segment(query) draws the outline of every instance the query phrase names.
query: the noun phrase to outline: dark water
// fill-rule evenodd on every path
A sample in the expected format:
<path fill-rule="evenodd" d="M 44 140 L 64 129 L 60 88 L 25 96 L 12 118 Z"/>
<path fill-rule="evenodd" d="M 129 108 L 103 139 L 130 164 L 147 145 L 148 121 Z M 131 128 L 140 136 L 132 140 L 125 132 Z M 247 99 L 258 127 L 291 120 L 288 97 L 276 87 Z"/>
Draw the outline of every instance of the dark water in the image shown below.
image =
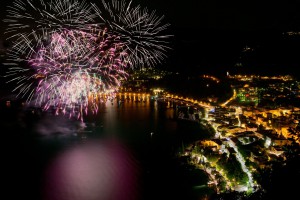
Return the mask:
<path fill-rule="evenodd" d="M 69 200 L 130 199 L 198 199 L 211 191 L 206 188 L 207 178 L 202 172 L 182 166 L 175 155 L 183 145 L 203 136 L 197 124 L 186 122 L 179 123 L 175 120 L 176 110 L 167 107 L 166 103 L 159 103 L 148 98 L 143 101 L 136 101 L 132 98 L 124 101 L 120 104 L 115 101 L 100 105 L 99 114 L 86 116 L 83 123 L 65 116 L 55 116 L 50 113 L 31 110 L 22 106 L 17 102 L 12 102 L 9 106 L 2 100 L 1 105 L 1 182 L 1 196 L 8 197 L 3 199 L 58 199 Z"/>

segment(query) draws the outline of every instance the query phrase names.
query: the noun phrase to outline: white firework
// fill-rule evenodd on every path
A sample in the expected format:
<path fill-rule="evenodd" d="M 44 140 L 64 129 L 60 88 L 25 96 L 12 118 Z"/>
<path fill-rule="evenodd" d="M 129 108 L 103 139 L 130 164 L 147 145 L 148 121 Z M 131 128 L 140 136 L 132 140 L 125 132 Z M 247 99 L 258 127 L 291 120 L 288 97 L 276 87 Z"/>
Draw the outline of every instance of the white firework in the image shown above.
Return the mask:
<path fill-rule="evenodd" d="M 86 3 L 85 1 L 73 0 L 52 0 L 48 1 L 44 0 L 14 0 L 11 5 L 7 7 L 7 13 L 6 17 L 3 21 L 8 24 L 5 33 L 7 36 L 7 40 L 12 41 L 12 48 L 20 49 L 30 55 L 33 48 L 48 40 L 49 35 L 62 29 L 88 29 L 89 24 L 92 23 L 95 16 L 92 12 L 90 4 Z"/>
<path fill-rule="evenodd" d="M 113 31 L 113 33 L 120 36 L 120 38 L 125 45 L 130 56 L 130 60 L 133 66 L 139 66 L 143 65 L 152 66 L 162 62 L 167 56 L 167 51 L 171 49 L 169 46 L 169 38 L 173 36 L 165 34 L 165 32 L 170 25 L 163 23 L 164 16 L 158 17 L 155 11 L 149 12 L 147 8 L 143 8 L 140 6 L 132 6 L 132 2 L 127 3 L 123 0 L 113 0 L 109 2 L 101 1 L 101 6 L 97 6 L 96 4 L 92 4 L 94 10 L 100 20 L 99 21 L 98 26 L 108 26 L 110 31 Z"/>

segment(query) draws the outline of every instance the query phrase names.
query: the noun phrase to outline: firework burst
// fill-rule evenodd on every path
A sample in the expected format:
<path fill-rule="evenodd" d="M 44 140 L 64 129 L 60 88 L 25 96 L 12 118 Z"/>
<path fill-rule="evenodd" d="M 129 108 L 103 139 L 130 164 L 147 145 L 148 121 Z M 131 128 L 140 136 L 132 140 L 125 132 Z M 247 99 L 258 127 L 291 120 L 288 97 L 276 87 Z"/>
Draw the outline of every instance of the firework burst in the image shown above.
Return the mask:
<path fill-rule="evenodd" d="M 87 29 L 87 25 L 93 22 L 95 15 L 91 11 L 91 6 L 84 1 L 74 0 L 53 0 L 49 1 L 39 0 L 14 0 L 12 5 L 7 7 L 7 13 L 8 13 L 4 22 L 8 24 L 5 34 L 9 37 L 6 39 L 13 41 L 13 45 L 17 48 L 25 50 L 30 53 L 32 49 L 37 45 L 41 45 L 44 40 L 47 40 L 49 35 L 61 29 Z"/>
<path fill-rule="evenodd" d="M 171 35 L 167 35 L 164 33 L 169 26 L 169 24 L 163 24 L 164 16 L 158 17 L 155 11 L 149 12 L 147 8 L 143 8 L 140 6 L 132 6 L 132 2 L 127 3 L 122 0 L 112 0 L 108 2 L 101 0 L 101 6 L 97 6 L 96 4 L 92 4 L 94 10 L 98 17 L 100 22 L 97 25 L 103 26 L 103 24 L 108 27 L 110 31 L 119 36 L 125 45 L 130 57 L 131 63 L 135 66 L 154 66 L 162 61 L 167 57 L 166 53 L 171 48 L 168 46 Z"/>
<path fill-rule="evenodd" d="M 20 64 L 10 69 L 8 76 L 13 77 L 10 81 L 17 81 L 18 85 L 14 90 L 19 90 L 19 95 L 26 96 L 28 101 L 34 100 L 36 104 L 46 109 L 52 106 L 59 108 L 63 107 L 64 112 L 79 106 L 81 111 L 86 110 L 90 107 L 94 113 L 97 109 L 95 98 L 89 98 L 98 96 L 112 94 L 112 91 L 116 91 L 121 84 L 121 80 L 126 79 L 128 74 L 125 71 L 130 63 L 127 60 L 127 54 L 124 50 L 123 45 L 119 40 L 117 36 L 106 34 L 106 30 L 96 33 L 92 32 L 90 33 L 79 31 L 65 30 L 59 33 L 53 33 L 50 38 L 50 42 L 41 46 L 28 58 L 20 59 L 18 52 L 12 52 L 11 59 L 17 62 L 27 63 L 22 67 Z"/>

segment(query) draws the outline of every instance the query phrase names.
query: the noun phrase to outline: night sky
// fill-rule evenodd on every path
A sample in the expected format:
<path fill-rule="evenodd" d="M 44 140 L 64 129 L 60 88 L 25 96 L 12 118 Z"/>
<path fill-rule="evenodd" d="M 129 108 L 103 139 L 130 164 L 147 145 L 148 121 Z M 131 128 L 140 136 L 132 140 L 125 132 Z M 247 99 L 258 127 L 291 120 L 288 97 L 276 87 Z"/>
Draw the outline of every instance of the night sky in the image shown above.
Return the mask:
<path fill-rule="evenodd" d="M 300 18 L 299 9 L 299 3 L 296 1 L 258 1 L 254 0 L 237 1 L 205 0 L 192 0 L 178 1 L 166 0 L 162 1 L 158 0 L 139 0 L 139 2 L 143 2 L 143 5 L 149 5 L 148 7 L 152 9 L 156 9 L 160 14 L 164 14 L 169 22 L 177 28 L 186 28 L 188 29 L 193 28 L 208 29 L 212 28 L 214 29 L 237 30 L 257 30 L 277 28 L 292 28 L 299 27 Z"/>
<path fill-rule="evenodd" d="M 300 30 L 300 3 L 296 1 L 262 1 L 252 1 L 248 0 L 235 2 L 236 1 L 208 0 L 186 0 L 182 1 L 172 0 L 133 0 L 134 5 L 141 4 L 142 7 L 146 7 L 150 10 L 155 10 L 158 16 L 165 16 L 163 22 L 171 24 L 166 34 L 174 34 L 170 46 L 174 49 L 168 53 L 168 58 L 159 67 L 187 73 L 201 73 L 224 74 L 228 71 L 235 73 L 243 72 L 248 73 L 293 73 L 294 69 L 300 66 L 300 41 L 300 37 L 288 38 L 283 38 L 283 33 L 289 31 L 296 31 Z M 11 1 L 6 0 L 1 2 L 1 19 L 5 17 L 5 8 L 4 4 L 8 5 Z M 3 41 L 4 24 L 1 20 L 1 32 L 0 39 Z M 246 53 L 243 50 L 247 46 L 254 50 Z"/>
<path fill-rule="evenodd" d="M 165 0 L 157 9 L 158 12 L 164 14 L 167 21 L 171 23 L 171 27 L 174 34 L 174 50 L 167 61 L 168 69 L 173 69 L 178 71 L 192 74 L 199 73 L 207 73 L 221 75 L 225 75 L 227 71 L 234 73 L 260 73 L 269 75 L 278 74 L 295 74 L 294 70 L 300 67 L 300 37 L 285 37 L 284 33 L 290 31 L 296 31 L 300 30 L 300 2 L 293 1 L 241 1 L 237 2 L 229 1 L 219 1 L 215 0 L 203 1 L 190 0 L 174 2 L 170 0 Z M 157 0 L 152 1 L 148 0 L 150 6 L 159 4 Z M 243 52 L 244 47 L 250 47 L 251 51 Z"/>

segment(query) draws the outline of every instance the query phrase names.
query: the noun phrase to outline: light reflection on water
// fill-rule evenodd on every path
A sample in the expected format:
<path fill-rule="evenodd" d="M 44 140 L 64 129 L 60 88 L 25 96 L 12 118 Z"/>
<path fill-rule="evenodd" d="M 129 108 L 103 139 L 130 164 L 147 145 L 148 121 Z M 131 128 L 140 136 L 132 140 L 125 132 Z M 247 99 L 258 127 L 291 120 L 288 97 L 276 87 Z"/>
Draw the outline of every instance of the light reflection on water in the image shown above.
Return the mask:
<path fill-rule="evenodd" d="M 179 128 L 177 122 L 173 119 L 176 112 L 173 108 L 168 108 L 163 104 L 153 100 L 138 101 L 123 99 L 121 103 L 117 100 L 100 105 L 99 114 L 86 116 L 84 122 L 70 119 L 65 116 L 54 116 L 49 113 L 36 118 L 32 117 L 28 120 L 26 116 L 18 120 L 23 122 L 22 127 L 29 127 L 26 123 L 30 121 L 30 129 L 20 129 L 36 133 L 32 135 L 25 133 L 18 139 L 9 137 L 10 143 L 18 143 L 14 148 L 14 153 L 10 153 L 9 158 L 5 160 L 7 164 L 7 170 L 10 175 L 5 180 L 11 181 L 10 190 L 22 190 L 26 198 L 41 199 L 42 196 L 52 200 L 61 199 L 67 200 L 88 199 L 152 199 L 158 196 L 168 199 L 185 196 L 180 176 L 175 163 L 173 157 L 182 143 L 181 136 L 189 133 L 188 127 Z M 14 186 L 14 179 L 17 179 L 20 185 Z M 198 184 L 207 184 L 205 181 Z M 10 193 L 13 197 L 16 193 Z"/>

